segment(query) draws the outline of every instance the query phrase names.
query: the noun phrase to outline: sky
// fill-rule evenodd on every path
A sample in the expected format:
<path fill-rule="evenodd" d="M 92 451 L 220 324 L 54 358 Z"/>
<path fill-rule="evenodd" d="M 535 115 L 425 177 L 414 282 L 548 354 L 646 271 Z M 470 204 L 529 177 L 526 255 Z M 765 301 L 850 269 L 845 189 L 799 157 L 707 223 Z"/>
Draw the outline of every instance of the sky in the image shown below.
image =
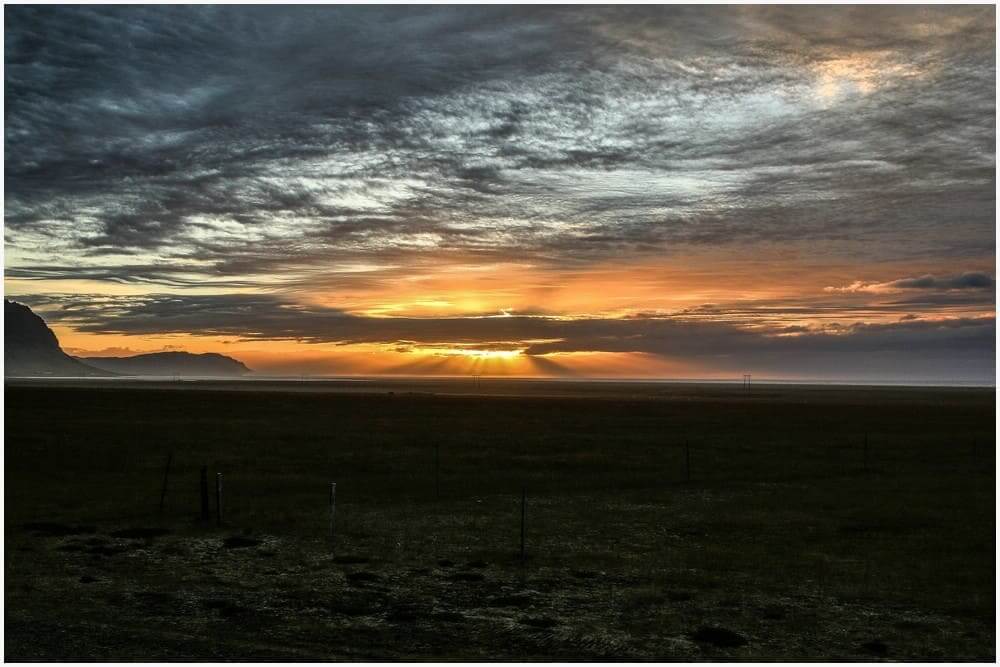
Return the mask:
<path fill-rule="evenodd" d="M 712 6 L 610 7 L 164 6 L 38 7 L 4 7 L 5 97 L 4 293 L 41 313 L 72 355 L 122 355 L 165 350 L 228 353 L 262 374 L 369 374 L 742 379 L 896 382 L 995 383 L 996 8 L 989 6 Z"/>

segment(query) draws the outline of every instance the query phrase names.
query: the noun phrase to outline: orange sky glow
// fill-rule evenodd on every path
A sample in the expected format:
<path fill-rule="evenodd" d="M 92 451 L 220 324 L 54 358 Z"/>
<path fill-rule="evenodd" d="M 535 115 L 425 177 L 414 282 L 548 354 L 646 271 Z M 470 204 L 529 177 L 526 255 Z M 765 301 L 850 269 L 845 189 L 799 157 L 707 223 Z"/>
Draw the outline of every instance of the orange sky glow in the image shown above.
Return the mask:
<path fill-rule="evenodd" d="M 905 314 L 892 304 L 901 291 L 876 287 L 891 276 L 941 272 L 933 262 L 868 267 L 862 262 L 811 260 L 805 249 L 760 247 L 753 257 L 729 257 L 723 252 L 697 248 L 631 265 L 598 265 L 565 270 L 546 269 L 512 261 L 483 265 L 460 263 L 407 269 L 404 273 L 394 268 L 348 273 L 360 283 L 356 286 L 342 273 L 317 278 L 312 289 L 288 291 L 301 302 L 373 318 L 502 317 L 523 313 L 570 319 L 582 317 L 617 318 L 651 314 L 689 319 L 732 322 L 747 328 L 799 327 L 820 332 L 831 324 L 842 326 L 857 323 L 893 323 L 906 314 L 923 320 L 996 317 L 994 308 L 978 303 L 907 309 Z M 491 344 L 436 343 L 344 344 L 189 334 L 137 335 L 80 332 L 70 325 L 52 327 L 68 352 L 82 356 L 120 356 L 168 350 L 223 353 L 239 359 L 258 372 L 283 375 L 442 375 L 457 376 L 694 378 L 733 379 L 733 365 L 724 363 L 717 367 L 663 355 L 634 352 L 568 352 L 539 355 L 525 355 L 523 340 L 495 341 Z M 60 293 L 74 287 L 87 291 L 88 286 L 55 281 L 50 288 Z M 718 310 L 702 310 L 703 304 L 718 304 Z M 8 280 L 8 290 L 20 288 L 16 281 Z M 33 284 L 35 290 L 51 286 Z"/>
<path fill-rule="evenodd" d="M 122 356 L 169 350 L 226 353 L 262 375 L 420 375 L 740 379 L 745 372 L 766 378 L 839 381 L 992 383 L 995 369 L 995 7 L 943 6 L 763 6 L 528 8 L 378 7 L 130 8 L 12 9 L 7 13 L 4 292 L 43 317 L 71 355 Z"/>

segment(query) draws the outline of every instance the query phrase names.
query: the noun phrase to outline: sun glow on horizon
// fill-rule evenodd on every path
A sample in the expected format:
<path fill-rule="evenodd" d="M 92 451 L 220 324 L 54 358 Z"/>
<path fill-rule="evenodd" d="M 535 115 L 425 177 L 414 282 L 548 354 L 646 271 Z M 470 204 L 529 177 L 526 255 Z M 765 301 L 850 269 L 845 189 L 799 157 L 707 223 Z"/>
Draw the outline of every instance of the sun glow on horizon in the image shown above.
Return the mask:
<path fill-rule="evenodd" d="M 432 354 L 444 356 L 458 356 L 494 360 L 511 360 L 523 355 L 524 349 L 479 349 L 457 348 L 414 348 L 412 352 L 417 353 Z"/>

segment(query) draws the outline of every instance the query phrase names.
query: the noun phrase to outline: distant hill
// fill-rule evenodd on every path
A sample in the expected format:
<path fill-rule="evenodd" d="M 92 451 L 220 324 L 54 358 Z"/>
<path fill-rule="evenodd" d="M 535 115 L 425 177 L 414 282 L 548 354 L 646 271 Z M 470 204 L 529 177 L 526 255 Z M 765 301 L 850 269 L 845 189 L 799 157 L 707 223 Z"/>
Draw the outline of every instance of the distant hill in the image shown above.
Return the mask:
<path fill-rule="evenodd" d="M 48 376 L 79 377 L 106 376 L 114 374 L 87 365 L 63 352 L 55 335 L 42 318 L 32 312 L 30 308 L 22 304 L 4 300 L 4 376 Z"/>
<path fill-rule="evenodd" d="M 195 354 L 184 352 L 164 352 L 125 357 L 93 357 L 77 358 L 69 356 L 61 349 L 57 337 L 41 318 L 24 305 L 5 299 L 4 306 L 4 374 L 11 377 L 40 376 L 67 377 L 84 377 L 128 375 L 175 376 L 239 376 L 252 372 L 244 364 L 228 356 L 213 353 Z"/>
<path fill-rule="evenodd" d="M 241 376 L 252 371 L 241 362 L 228 356 L 215 353 L 195 354 L 184 352 L 161 352 L 125 357 L 81 357 L 80 360 L 93 367 L 121 375 L 188 376 Z"/>

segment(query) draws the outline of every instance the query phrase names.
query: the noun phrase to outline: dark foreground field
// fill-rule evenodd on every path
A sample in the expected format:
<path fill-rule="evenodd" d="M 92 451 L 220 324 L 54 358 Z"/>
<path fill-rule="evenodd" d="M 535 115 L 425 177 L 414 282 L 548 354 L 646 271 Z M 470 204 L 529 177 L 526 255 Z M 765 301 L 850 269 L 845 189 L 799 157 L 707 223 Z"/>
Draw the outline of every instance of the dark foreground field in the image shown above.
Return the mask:
<path fill-rule="evenodd" d="M 995 656 L 994 569 L 994 393 L 990 390 L 757 387 L 749 398 L 733 387 L 657 386 L 570 391 L 548 399 L 533 384 L 532 397 L 468 396 L 339 393 L 192 385 L 182 391 L 161 385 L 36 386 L 26 383 L 5 387 L 5 659 L 595 659 L 819 658 L 836 659 L 989 659 Z M 198 522 L 200 466 L 224 475 L 224 526 Z M 329 542 L 328 482 L 337 481 L 336 543 Z M 519 560 L 521 486 L 527 488 L 526 563 Z M 158 511 L 165 462 L 173 453 L 164 513 Z M 690 479 L 686 481 L 685 444 L 690 450 Z M 435 484 L 435 446 L 441 462 Z"/>

